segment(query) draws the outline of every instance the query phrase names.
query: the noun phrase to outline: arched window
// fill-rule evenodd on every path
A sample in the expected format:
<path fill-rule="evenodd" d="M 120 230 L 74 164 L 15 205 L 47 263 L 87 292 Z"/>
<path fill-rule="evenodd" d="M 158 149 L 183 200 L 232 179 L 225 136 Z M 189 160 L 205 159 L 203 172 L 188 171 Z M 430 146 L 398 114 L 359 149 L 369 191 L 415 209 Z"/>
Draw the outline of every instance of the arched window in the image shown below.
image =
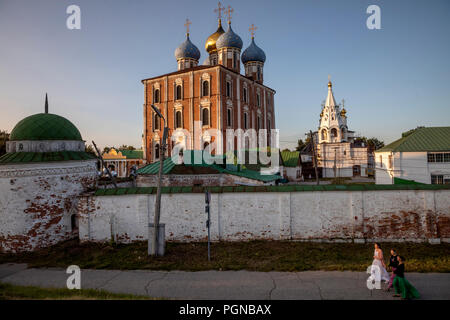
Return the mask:
<path fill-rule="evenodd" d="M 226 95 L 227 97 L 231 97 L 231 83 L 227 81 L 226 84 Z"/>
<path fill-rule="evenodd" d="M 155 89 L 154 92 L 154 103 L 160 103 L 160 91 L 159 89 Z"/>
<path fill-rule="evenodd" d="M 182 98 L 182 87 L 181 85 L 177 85 L 176 88 L 176 100 L 181 100 Z"/>
<path fill-rule="evenodd" d="M 72 214 L 71 217 L 71 230 L 74 231 L 78 229 L 78 223 L 77 219 L 76 214 Z"/>
<path fill-rule="evenodd" d="M 333 128 L 331 131 L 331 138 L 336 138 L 337 136 L 337 132 L 336 128 Z"/>
<path fill-rule="evenodd" d="M 257 116 L 257 130 L 258 130 L 262 127 L 260 126 L 261 124 L 261 117 L 259 116 Z"/>
<path fill-rule="evenodd" d="M 257 93 L 257 105 L 259 108 L 260 104 L 260 95 L 261 94 Z"/>
<path fill-rule="evenodd" d="M 248 102 L 247 99 L 247 88 L 244 87 L 243 90 L 243 100 L 244 102 Z"/>
<path fill-rule="evenodd" d="M 257 68 L 257 80 L 260 80 L 261 78 L 261 69 L 259 65 Z"/>
<path fill-rule="evenodd" d="M 182 128 L 182 115 L 181 111 L 177 111 L 176 114 L 176 128 Z"/>
<path fill-rule="evenodd" d="M 209 82 L 207 81 L 203 81 L 202 90 L 202 96 L 209 96 Z"/>
<path fill-rule="evenodd" d="M 155 159 L 159 159 L 160 155 L 160 148 L 159 144 L 156 144 L 155 147 Z"/>
<path fill-rule="evenodd" d="M 233 52 L 233 68 L 236 69 L 237 67 L 237 56 L 236 52 Z"/>
<path fill-rule="evenodd" d="M 244 114 L 244 129 L 248 129 L 248 115 L 246 111 Z"/>
<path fill-rule="evenodd" d="M 156 130 L 160 130 L 160 119 L 158 115 L 156 114 L 154 114 L 154 129 Z"/>
<path fill-rule="evenodd" d="M 323 129 L 321 133 L 322 139 L 323 140 L 327 140 L 327 133 L 326 129 Z"/>
<path fill-rule="evenodd" d="M 204 142 L 203 149 L 205 149 L 209 146 L 209 142 Z"/>
<path fill-rule="evenodd" d="M 205 126 L 209 125 L 209 109 L 207 108 L 203 108 L 202 113 L 202 125 Z"/>
<path fill-rule="evenodd" d="M 231 127 L 232 123 L 232 111 L 231 109 L 227 109 L 227 126 L 230 127 Z"/>

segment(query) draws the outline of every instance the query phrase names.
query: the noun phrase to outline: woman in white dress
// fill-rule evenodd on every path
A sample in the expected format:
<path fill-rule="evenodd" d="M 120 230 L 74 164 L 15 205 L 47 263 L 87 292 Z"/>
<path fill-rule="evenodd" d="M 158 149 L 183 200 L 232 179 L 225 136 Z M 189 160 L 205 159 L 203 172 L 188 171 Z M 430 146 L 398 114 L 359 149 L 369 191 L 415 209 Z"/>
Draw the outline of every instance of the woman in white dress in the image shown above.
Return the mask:
<path fill-rule="evenodd" d="M 374 259 L 370 268 L 370 274 L 371 274 L 368 280 L 372 281 L 373 280 L 376 282 L 380 283 L 382 281 L 389 282 L 390 278 L 390 277 L 387 271 L 386 272 L 386 267 L 383 258 L 383 253 L 379 244 L 380 243 L 375 243 L 374 245 L 375 249 L 373 259 L 374 257 Z"/>

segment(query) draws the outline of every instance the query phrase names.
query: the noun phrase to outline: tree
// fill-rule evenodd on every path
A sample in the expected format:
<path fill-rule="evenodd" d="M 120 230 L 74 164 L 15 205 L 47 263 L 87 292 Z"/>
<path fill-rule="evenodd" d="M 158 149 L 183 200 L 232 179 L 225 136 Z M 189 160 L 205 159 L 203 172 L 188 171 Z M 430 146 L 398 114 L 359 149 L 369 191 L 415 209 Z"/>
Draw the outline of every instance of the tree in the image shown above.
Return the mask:
<path fill-rule="evenodd" d="M 106 147 L 108 146 L 104 147 L 103 152 L 102 150 L 102 154 L 107 153 L 113 148 L 111 147 Z"/>
<path fill-rule="evenodd" d="M 6 131 L 0 130 L 0 156 L 4 155 L 6 152 L 6 142 L 9 141 L 10 134 Z"/>
<path fill-rule="evenodd" d="M 369 147 L 370 149 L 377 150 L 383 147 L 384 147 L 384 142 L 375 137 L 369 138 L 362 136 L 364 137 L 358 137 L 354 139 L 355 143 L 363 143 Z"/>
<path fill-rule="evenodd" d="M 85 147 L 85 152 L 91 154 L 95 156 L 97 156 L 95 151 L 92 145 L 89 145 Z"/>
<path fill-rule="evenodd" d="M 296 151 L 301 151 L 310 143 L 311 139 L 309 136 L 305 139 L 305 141 L 304 143 L 302 139 L 299 139 L 298 141 L 298 145 L 297 143 Z"/>
<path fill-rule="evenodd" d="M 136 150 L 136 149 L 135 147 L 130 145 L 131 146 L 125 145 L 123 145 L 119 147 L 119 150 Z"/>

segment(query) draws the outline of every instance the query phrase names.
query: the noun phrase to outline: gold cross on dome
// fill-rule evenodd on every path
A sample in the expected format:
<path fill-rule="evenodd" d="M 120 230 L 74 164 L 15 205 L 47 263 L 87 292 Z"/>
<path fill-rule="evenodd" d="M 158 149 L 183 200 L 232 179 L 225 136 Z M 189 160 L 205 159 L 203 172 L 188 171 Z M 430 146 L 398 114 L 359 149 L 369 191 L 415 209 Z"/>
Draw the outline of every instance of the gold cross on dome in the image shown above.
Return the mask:
<path fill-rule="evenodd" d="M 328 80 L 331 81 L 331 75 L 328 75 Z"/>
<path fill-rule="evenodd" d="M 189 34 L 190 25 L 193 24 L 188 20 L 190 19 L 186 19 L 186 23 L 183 25 L 185 26 L 187 30 L 187 34 Z"/>
<path fill-rule="evenodd" d="M 342 99 L 342 105 L 344 108 L 345 101 L 346 100 Z"/>
<path fill-rule="evenodd" d="M 251 37 L 254 38 L 255 32 L 256 29 L 257 31 L 257 28 L 253 23 L 249 29 L 250 33 L 251 33 Z"/>
<path fill-rule="evenodd" d="M 231 23 L 232 14 L 234 11 L 230 5 L 228 5 L 228 7 L 225 13 L 226 13 L 226 14 L 228 18 L 228 23 Z"/>
<path fill-rule="evenodd" d="M 218 3 L 218 8 L 213 10 L 215 11 L 213 12 L 218 13 L 218 19 L 221 19 L 222 15 L 222 12 L 225 11 L 225 7 L 222 7 L 222 5 L 220 1 Z"/>

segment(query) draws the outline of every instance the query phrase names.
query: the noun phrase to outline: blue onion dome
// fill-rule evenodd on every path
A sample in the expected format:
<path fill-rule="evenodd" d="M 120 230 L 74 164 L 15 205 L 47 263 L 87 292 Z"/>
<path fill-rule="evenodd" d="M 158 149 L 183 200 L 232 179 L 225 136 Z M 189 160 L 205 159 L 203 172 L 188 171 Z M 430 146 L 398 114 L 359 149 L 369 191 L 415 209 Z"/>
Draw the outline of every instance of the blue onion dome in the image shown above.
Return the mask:
<path fill-rule="evenodd" d="M 201 59 L 200 58 L 200 52 L 198 48 L 191 42 L 189 38 L 189 34 L 187 34 L 186 39 L 175 51 L 175 55 L 176 59 L 189 58 L 197 60 Z"/>
<path fill-rule="evenodd" d="M 217 39 L 216 45 L 217 49 L 229 47 L 235 48 L 242 49 L 243 45 L 242 39 L 235 33 L 233 31 L 231 27 L 231 24 L 229 24 L 228 30 Z"/>
<path fill-rule="evenodd" d="M 253 37 L 252 36 L 252 41 L 248 48 L 246 48 L 242 54 L 241 59 L 241 60 L 244 64 L 251 61 L 256 61 L 264 63 L 266 59 L 266 56 L 263 50 L 256 45 Z"/>

